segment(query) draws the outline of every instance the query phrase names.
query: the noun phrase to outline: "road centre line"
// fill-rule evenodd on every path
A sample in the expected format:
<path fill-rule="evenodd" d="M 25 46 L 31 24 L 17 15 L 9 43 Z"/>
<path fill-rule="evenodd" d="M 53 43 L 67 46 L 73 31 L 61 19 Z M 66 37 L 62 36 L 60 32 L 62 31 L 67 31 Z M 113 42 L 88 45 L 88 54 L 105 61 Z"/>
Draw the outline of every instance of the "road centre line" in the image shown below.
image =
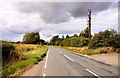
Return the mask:
<path fill-rule="evenodd" d="M 84 69 L 95 76 L 99 78 L 102 78 L 96 74 L 88 69 Z"/>
<path fill-rule="evenodd" d="M 74 62 L 74 60 L 73 60 L 69 57 L 66 55 L 63 56 L 65 57 L 71 61 Z"/>
<path fill-rule="evenodd" d="M 48 50 L 46 58 L 46 60 L 44 68 L 48 67 L 47 66 L 48 57 L 49 53 L 49 50 Z"/>

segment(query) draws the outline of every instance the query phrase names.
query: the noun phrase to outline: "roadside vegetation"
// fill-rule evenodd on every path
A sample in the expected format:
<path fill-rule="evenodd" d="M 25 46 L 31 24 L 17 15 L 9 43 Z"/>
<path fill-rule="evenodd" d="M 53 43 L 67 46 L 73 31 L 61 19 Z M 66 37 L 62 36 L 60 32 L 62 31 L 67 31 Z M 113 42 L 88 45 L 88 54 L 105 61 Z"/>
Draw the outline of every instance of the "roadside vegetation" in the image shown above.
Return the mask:
<path fill-rule="evenodd" d="M 2 73 L 3 77 L 5 76 L 9 76 L 11 75 L 16 76 L 22 73 L 26 68 L 27 67 L 29 67 L 33 65 L 38 63 L 38 62 L 42 60 L 42 59 L 46 54 L 46 52 L 48 48 L 45 46 L 38 45 L 26 44 L 12 44 L 8 43 L 10 47 L 10 48 L 7 49 L 11 49 L 5 53 L 9 52 L 8 53 L 7 57 L 6 54 L 2 53 L 4 54 L 2 55 L 6 57 L 3 57 L 3 68 Z"/>
<path fill-rule="evenodd" d="M 103 47 L 94 49 L 90 49 L 87 47 L 64 47 L 65 49 L 73 51 L 77 53 L 79 53 L 85 55 L 90 55 L 101 54 L 105 54 L 116 53 L 118 52 L 114 52 L 116 51 L 112 48 L 110 47 Z"/>
<path fill-rule="evenodd" d="M 85 54 L 90 55 L 95 54 L 110 53 L 120 53 L 120 36 L 116 31 L 112 29 L 108 29 L 100 32 L 93 35 L 91 35 L 91 39 L 89 43 L 88 36 L 88 28 L 84 29 L 86 30 L 81 31 L 79 35 L 75 34 L 72 36 L 67 35 L 66 37 L 62 36 L 62 38 L 59 38 L 59 35 L 55 36 L 54 35 L 48 44 L 49 45 L 59 46 L 64 47 L 69 50 L 71 50 L 75 52 L 77 52 L 81 54 Z M 83 49 L 85 50 L 82 50 Z"/>
<path fill-rule="evenodd" d="M 11 76 L 19 76 L 23 72 L 34 65 L 35 64 L 36 64 L 43 59 L 44 55 L 45 56 L 48 49 L 48 47 L 46 46 L 42 46 L 44 45 L 43 42 L 40 42 L 41 41 L 38 36 L 40 34 L 38 33 L 37 32 L 37 36 L 32 34 L 36 34 L 35 32 L 33 33 L 29 33 L 29 36 L 24 36 L 23 41 L 21 42 L 16 42 L 18 43 L 15 42 L 1 41 L 2 43 L 2 60 L 3 64 L 2 71 L 0 72 L 2 76 L 2 77 Z M 29 41 L 33 39 L 31 38 L 36 38 L 35 40 L 31 41 Z M 31 42 L 33 43 L 28 43 Z M 39 40 L 39 43 L 38 41 Z"/>

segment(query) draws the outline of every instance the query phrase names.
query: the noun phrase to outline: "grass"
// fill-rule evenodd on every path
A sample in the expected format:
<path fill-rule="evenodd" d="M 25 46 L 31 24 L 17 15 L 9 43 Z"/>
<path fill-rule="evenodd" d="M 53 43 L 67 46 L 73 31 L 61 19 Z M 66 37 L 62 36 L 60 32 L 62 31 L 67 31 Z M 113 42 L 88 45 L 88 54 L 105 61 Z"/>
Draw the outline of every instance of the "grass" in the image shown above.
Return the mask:
<path fill-rule="evenodd" d="M 93 55 L 97 54 L 110 53 L 116 53 L 112 51 L 114 51 L 113 48 L 109 47 L 104 47 L 96 49 L 90 49 L 87 47 L 64 47 L 64 48 L 72 51 L 75 52 L 85 55 Z"/>
<path fill-rule="evenodd" d="M 17 76 L 23 71 L 27 68 L 33 65 L 38 63 L 38 62 L 42 60 L 42 59 L 45 55 L 48 48 L 46 46 L 34 45 L 20 44 L 15 44 L 16 48 L 16 52 L 17 51 L 21 52 L 23 53 L 22 54 L 22 56 L 20 60 L 17 60 L 11 61 L 4 66 L 3 65 L 2 75 L 4 76 L 8 76 L 12 75 L 13 76 Z M 34 49 L 27 51 L 29 50 L 25 50 L 25 48 L 32 48 Z M 21 48 L 22 48 L 22 50 L 20 49 Z M 18 51 L 20 50 L 21 50 L 21 51 Z M 25 52 L 23 52 L 22 51 L 23 51 Z"/>

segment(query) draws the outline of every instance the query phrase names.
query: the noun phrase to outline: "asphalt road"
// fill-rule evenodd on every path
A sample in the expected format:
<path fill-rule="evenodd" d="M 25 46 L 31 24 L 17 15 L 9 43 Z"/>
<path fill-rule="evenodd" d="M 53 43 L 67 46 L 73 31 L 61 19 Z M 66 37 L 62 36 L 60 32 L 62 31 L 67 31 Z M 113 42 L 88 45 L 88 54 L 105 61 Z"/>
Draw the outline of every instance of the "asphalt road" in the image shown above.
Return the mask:
<path fill-rule="evenodd" d="M 107 64 L 105 64 L 101 62 L 96 61 L 86 57 L 75 54 L 70 51 L 60 48 L 54 47 L 50 46 L 52 47 L 49 47 L 49 49 L 47 53 L 45 65 L 44 69 L 43 76 L 95 76 L 99 78 L 102 78 L 102 76 L 118 76 L 118 68 L 112 66 Z"/>

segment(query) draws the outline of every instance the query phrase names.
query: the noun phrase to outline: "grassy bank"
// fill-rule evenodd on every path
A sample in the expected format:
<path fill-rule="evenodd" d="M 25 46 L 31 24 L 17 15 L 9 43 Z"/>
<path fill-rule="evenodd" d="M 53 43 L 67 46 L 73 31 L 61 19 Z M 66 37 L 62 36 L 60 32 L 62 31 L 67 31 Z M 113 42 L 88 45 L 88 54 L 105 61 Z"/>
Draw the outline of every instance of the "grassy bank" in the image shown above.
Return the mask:
<path fill-rule="evenodd" d="M 118 52 L 115 52 L 113 48 L 109 47 L 105 47 L 94 49 L 90 49 L 87 47 L 64 47 L 65 49 L 75 52 L 85 55 L 90 55 L 101 54 L 105 53 L 103 54 L 116 53 Z"/>
<path fill-rule="evenodd" d="M 14 76 L 18 76 L 19 75 L 28 68 L 34 65 L 35 63 L 36 65 L 39 61 L 43 60 L 42 59 L 45 55 L 48 48 L 45 46 L 36 45 L 26 44 L 14 44 L 15 48 L 15 50 L 19 56 L 19 59 L 15 60 L 15 59 L 10 61 L 3 66 L 2 75 L 5 76 L 10 76 L 10 75 Z"/>

